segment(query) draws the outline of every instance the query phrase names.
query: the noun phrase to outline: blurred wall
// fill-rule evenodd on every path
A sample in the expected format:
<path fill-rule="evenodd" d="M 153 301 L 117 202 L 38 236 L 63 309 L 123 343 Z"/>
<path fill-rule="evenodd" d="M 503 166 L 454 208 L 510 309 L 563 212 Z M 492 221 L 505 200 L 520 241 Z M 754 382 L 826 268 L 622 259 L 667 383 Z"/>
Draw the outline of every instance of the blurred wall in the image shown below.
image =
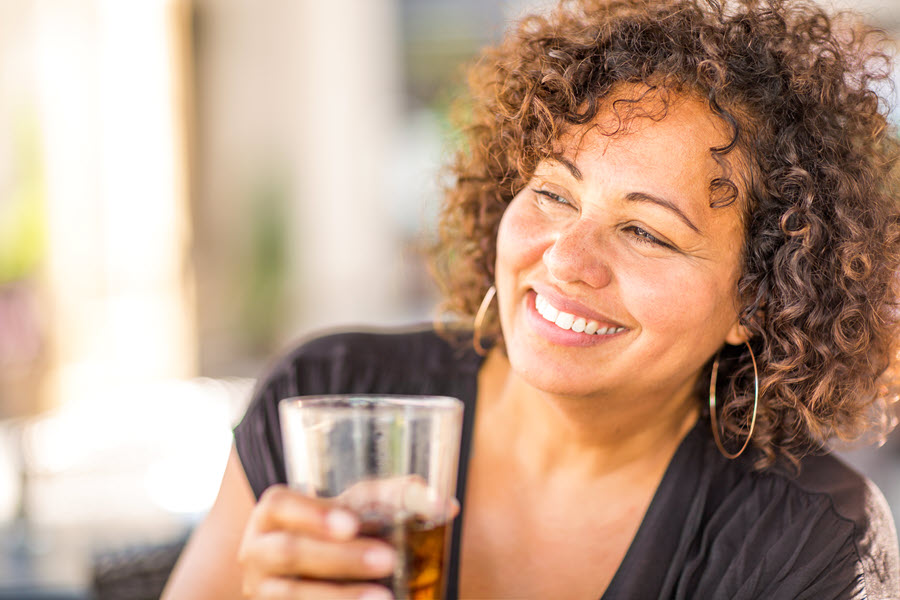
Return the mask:
<path fill-rule="evenodd" d="M 44 0 L 32 4 L 34 35 L 33 68 L 37 78 L 37 104 L 44 171 L 47 238 L 46 257 L 42 272 L 49 300 L 51 366 L 46 379 L 55 398 L 93 398 L 103 389 L 193 375 L 196 371 L 192 273 L 188 255 L 192 234 L 187 207 L 187 174 L 184 108 L 184 12 L 178 2 L 99 0 L 75 2 Z"/>
<path fill-rule="evenodd" d="M 406 323 L 432 319 L 435 296 L 422 257 L 436 210 L 443 137 L 447 134 L 446 111 L 461 62 L 502 28 L 502 6 L 500 2 L 372 1 L 342 0 L 330 3 L 283 1 L 268 2 L 265 11 L 239 0 L 196 0 L 193 19 L 196 90 L 196 184 L 194 189 L 195 261 L 197 268 L 201 373 L 256 375 L 267 357 L 305 334 L 336 326 Z"/>
<path fill-rule="evenodd" d="M 267 3 L 265 8 L 239 0 L 199 1 L 194 10 L 198 176 L 194 204 L 202 371 L 213 374 L 253 373 L 256 360 L 309 329 L 353 322 L 374 322 L 402 318 L 405 310 L 396 237 L 390 222 L 390 183 L 401 110 L 394 3 L 387 1 L 301 2 L 282 0 Z"/>
<path fill-rule="evenodd" d="M 46 257 L 46 214 L 44 202 L 44 178 L 37 99 L 38 95 L 34 61 L 36 46 L 33 7 L 26 3 L 0 2 L 0 417 L 25 414 L 41 404 L 39 394 L 47 367 L 48 349 L 47 299 L 40 290 L 40 272 Z"/>
<path fill-rule="evenodd" d="M 3 63 L 0 87 L 0 313 L 0 416 L 16 415 L 55 405 L 74 396 L 89 397 L 106 386 L 188 376 L 196 373 L 196 337 L 192 299 L 193 280 L 187 252 L 191 242 L 187 203 L 184 47 L 184 4 L 177 1 L 34 0 L 0 3 L 0 45 Z"/>

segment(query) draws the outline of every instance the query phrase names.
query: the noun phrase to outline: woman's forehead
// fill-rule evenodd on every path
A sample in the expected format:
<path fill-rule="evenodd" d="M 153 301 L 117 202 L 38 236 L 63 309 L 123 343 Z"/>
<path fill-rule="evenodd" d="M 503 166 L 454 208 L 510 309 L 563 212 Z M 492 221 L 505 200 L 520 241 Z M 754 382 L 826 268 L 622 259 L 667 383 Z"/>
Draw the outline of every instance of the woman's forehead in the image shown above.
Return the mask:
<path fill-rule="evenodd" d="M 733 134 L 729 126 L 709 108 L 708 103 L 696 96 L 683 93 L 648 91 L 632 86 L 608 95 L 594 119 L 585 124 L 569 126 L 557 139 L 549 158 L 580 170 L 589 169 L 591 160 L 620 161 L 627 165 L 637 161 L 648 171 L 671 171 L 670 175 L 684 174 L 703 179 L 695 182 L 710 190 L 710 203 L 715 204 L 713 185 L 723 179 L 733 182 L 739 191 L 742 180 L 742 161 L 738 148 L 726 155 L 715 150 L 730 145 Z"/>
<path fill-rule="evenodd" d="M 729 128 L 723 120 L 714 114 L 705 101 L 693 95 L 651 88 L 641 89 L 646 86 L 629 85 L 615 89 L 601 103 L 594 118 L 588 123 L 568 126 L 559 137 L 560 150 L 576 151 L 588 144 L 598 144 L 605 145 L 617 138 L 632 135 L 655 136 L 664 131 L 678 130 L 678 134 L 688 136 L 687 141 L 705 141 L 710 149 L 727 145 L 731 139 Z"/>

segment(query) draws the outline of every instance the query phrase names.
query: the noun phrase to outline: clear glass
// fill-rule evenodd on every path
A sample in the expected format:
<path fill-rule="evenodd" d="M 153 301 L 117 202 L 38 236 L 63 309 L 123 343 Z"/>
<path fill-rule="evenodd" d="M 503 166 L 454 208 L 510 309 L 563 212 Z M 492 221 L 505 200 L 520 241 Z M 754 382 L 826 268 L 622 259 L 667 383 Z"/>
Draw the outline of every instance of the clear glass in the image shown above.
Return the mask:
<path fill-rule="evenodd" d="M 279 406 L 288 483 L 309 496 L 332 499 L 357 513 L 362 521 L 362 534 L 380 538 L 396 546 L 399 557 L 393 577 L 378 582 L 390 588 L 398 599 L 428 600 L 442 598 L 445 586 L 445 568 L 450 538 L 450 522 L 455 515 L 455 493 L 463 408 L 462 402 L 455 398 L 431 396 L 344 395 L 287 398 Z"/>

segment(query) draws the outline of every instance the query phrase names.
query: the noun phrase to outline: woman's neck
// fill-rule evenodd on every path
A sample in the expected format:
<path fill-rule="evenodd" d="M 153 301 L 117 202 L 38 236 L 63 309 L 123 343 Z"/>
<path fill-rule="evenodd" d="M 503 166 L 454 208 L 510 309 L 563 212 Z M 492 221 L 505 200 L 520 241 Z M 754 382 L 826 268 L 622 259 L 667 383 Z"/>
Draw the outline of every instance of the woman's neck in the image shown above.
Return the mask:
<path fill-rule="evenodd" d="M 693 382 L 665 398 L 617 397 L 613 394 L 583 398 L 565 397 L 546 393 L 530 385 L 514 372 L 502 352 L 494 349 L 487 358 L 479 376 L 478 428 L 486 433 L 484 437 L 505 450 L 523 470 L 524 475 L 541 479 L 569 479 L 580 482 L 623 476 L 630 479 L 657 478 L 663 472 L 682 439 L 696 422 L 700 411 L 690 394 Z"/>

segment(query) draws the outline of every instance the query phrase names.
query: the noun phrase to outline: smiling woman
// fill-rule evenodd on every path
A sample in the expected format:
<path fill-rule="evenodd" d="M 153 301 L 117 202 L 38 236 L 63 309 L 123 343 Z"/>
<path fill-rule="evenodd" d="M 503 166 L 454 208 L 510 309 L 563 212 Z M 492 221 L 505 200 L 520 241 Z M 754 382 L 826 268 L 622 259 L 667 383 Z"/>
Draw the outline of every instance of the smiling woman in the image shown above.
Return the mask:
<path fill-rule="evenodd" d="M 168 598 L 289 598 L 388 598 L 388 592 L 373 582 L 404 566 L 390 546 L 359 534 L 360 516 L 287 488 L 277 404 L 287 396 L 336 393 L 456 395 L 466 403 L 457 490 L 461 506 L 453 528 L 446 598 L 871 599 L 900 598 L 900 559 L 891 515 L 878 489 L 827 452 L 830 441 L 886 432 L 896 385 L 900 216 L 896 162 L 900 146 L 872 89 L 886 60 L 877 33 L 798 0 L 571 0 L 547 15 L 528 17 L 473 67 L 465 144 L 450 167 L 456 178 L 447 191 L 435 264 L 447 294 L 444 309 L 475 317 L 473 327 L 354 333 L 320 337 L 285 355 L 261 382 L 240 426 L 216 505 L 189 545 L 170 583 Z"/>
<path fill-rule="evenodd" d="M 726 244 L 739 245 L 739 275 L 733 291 L 740 322 L 759 360 L 760 388 L 768 400 L 760 405 L 754 443 L 760 451 L 759 466 L 771 465 L 778 454 L 792 460 L 832 438 L 847 439 L 883 434 L 891 424 L 889 405 L 897 398 L 896 270 L 900 257 L 897 217 L 897 138 L 885 119 L 885 102 L 872 91 L 888 78 L 891 42 L 846 14 L 832 15 L 801 2 L 744 0 L 671 2 L 605 0 L 563 3 L 559 11 L 528 18 L 471 70 L 472 100 L 463 126 L 469 137 L 452 166 L 458 182 L 448 192 L 436 265 L 446 292 L 445 310 L 472 315 L 496 277 L 496 237 L 506 207 L 553 164 L 568 165 L 572 180 L 583 185 L 581 167 L 570 159 L 605 137 L 607 144 L 628 145 L 634 128 L 643 139 L 655 138 L 654 153 L 607 158 L 643 180 L 633 189 L 619 190 L 631 198 L 654 196 L 693 224 L 693 213 L 713 220 L 738 215 L 741 231 Z M 741 439 L 746 433 L 755 388 L 748 347 L 724 348 L 731 396 L 721 415 L 727 432 Z M 666 115 L 691 111 L 707 130 L 682 123 L 679 131 Z M 689 253 L 644 221 L 638 234 Z M 483 334 L 503 344 L 499 321 L 489 312 Z M 712 362 L 710 354 L 695 393 L 704 398 Z M 572 202 L 560 189 L 549 186 L 538 191 Z M 650 124 L 669 120 L 667 138 Z"/>
<path fill-rule="evenodd" d="M 499 312 L 505 345 L 512 368 L 541 390 L 566 395 L 642 399 L 643 410 L 657 411 L 655 402 L 696 404 L 690 392 L 697 374 L 722 343 L 740 344 L 748 337 L 738 322 L 737 282 L 744 235 L 739 205 L 711 208 L 709 186 L 719 168 L 708 149 L 728 142 L 724 129 L 704 105 L 692 98 L 671 102 L 665 119 L 632 116 L 628 129 L 611 136 L 598 131 L 591 122 L 561 136 L 562 156 L 576 171 L 562 167 L 563 162 L 551 159 L 538 165 L 532 178 L 508 205 L 499 225 L 495 270 Z M 577 318 L 597 323 L 606 333 L 590 335 L 571 330 Z M 542 316 L 535 304 L 540 297 L 552 310 Z M 673 389 L 681 390 L 678 400 L 672 397 Z M 603 364 L 602 374 L 590 367 Z"/>

